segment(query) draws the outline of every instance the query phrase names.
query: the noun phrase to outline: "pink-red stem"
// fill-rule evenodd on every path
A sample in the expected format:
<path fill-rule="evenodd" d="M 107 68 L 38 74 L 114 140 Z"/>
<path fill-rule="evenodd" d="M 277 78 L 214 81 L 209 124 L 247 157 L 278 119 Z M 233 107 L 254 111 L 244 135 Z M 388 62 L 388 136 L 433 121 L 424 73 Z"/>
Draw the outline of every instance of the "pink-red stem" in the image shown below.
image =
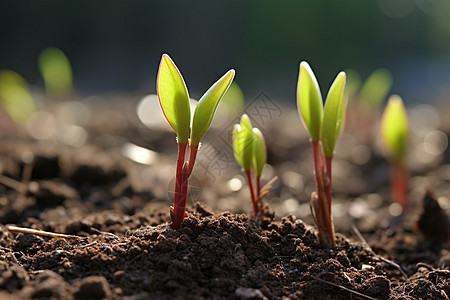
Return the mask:
<path fill-rule="evenodd" d="M 174 203 L 174 213 L 173 215 L 174 217 L 172 221 L 172 229 L 179 229 L 183 220 L 184 221 L 187 196 L 188 188 L 188 162 L 185 162 L 185 163 L 182 170 L 182 181 L 180 187 L 180 196 L 177 203 Z"/>
<path fill-rule="evenodd" d="M 189 159 L 188 168 L 188 178 L 191 175 L 194 165 L 196 158 L 198 152 L 199 146 L 193 146 L 195 147 L 190 147 Z"/>
<path fill-rule="evenodd" d="M 327 174 L 328 181 L 325 185 L 327 186 L 327 191 L 328 205 L 330 212 L 331 210 L 331 198 L 332 180 L 332 160 L 333 156 L 329 156 L 331 157 L 325 157 L 326 174 Z"/>
<path fill-rule="evenodd" d="M 391 168 L 391 193 L 392 201 L 399 203 L 402 207 L 404 212 L 408 206 L 408 197 L 407 199 L 408 187 L 409 175 L 407 171 L 403 162 L 401 161 L 393 161 Z"/>
<path fill-rule="evenodd" d="M 174 224 L 181 223 L 177 221 L 177 220 L 181 214 L 184 218 L 184 211 L 182 214 L 181 209 L 183 212 L 186 207 L 180 204 L 181 187 L 183 179 L 183 166 L 185 162 L 185 157 L 187 149 L 188 143 L 180 144 L 179 142 L 178 147 L 178 154 L 176 172 L 175 185 L 174 198 L 174 202 L 172 218 L 172 228 L 174 228 Z"/>
<path fill-rule="evenodd" d="M 256 195 L 258 200 L 260 200 L 261 191 L 261 187 L 260 183 L 261 185 L 260 178 L 262 177 L 257 177 L 256 179 L 256 183 L 257 191 L 256 189 L 257 193 L 256 191 L 257 194 Z"/>
<path fill-rule="evenodd" d="M 253 210 L 253 215 L 255 216 L 257 215 L 259 211 L 258 204 L 258 200 L 255 193 L 253 181 L 252 171 L 245 172 L 246 174 L 247 180 L 249 187 L 251 195 L 252 204 Z"/>
<path fill-rule="evenodd" d="M 334 227 L 331 212 L 331 181 L 327 171 L 328 167 L 331 171 L 331 158 L 329 162 L 324 159 L 320 142 L 318 141 L 311 141 L 311 145 L 313 153 L 314 169 L 317 193 L 316 195 L 313 195 L 311 205 L 313 210 L 318 231 L 319 242 L 324 245 L 329 246 L 334 245 L 335 241 L 334 234 Z"/>
<path fill-rule="evenodd" d="M 174 205 L 172 217 L 172 223 L 171 225 L 172 229 L 179 229 L 183 220 L 185 216 L 186 205 L 188 190 L 188 182 L 194 166 L 199 147 L 197 146 L 190 148 L 189 156 L 189 160 L 185 161 L 186 152 L 187 148 L 187 143 L 185 144 L 178 144 L 178 152 L 177 167 L 175 188 Z"/>

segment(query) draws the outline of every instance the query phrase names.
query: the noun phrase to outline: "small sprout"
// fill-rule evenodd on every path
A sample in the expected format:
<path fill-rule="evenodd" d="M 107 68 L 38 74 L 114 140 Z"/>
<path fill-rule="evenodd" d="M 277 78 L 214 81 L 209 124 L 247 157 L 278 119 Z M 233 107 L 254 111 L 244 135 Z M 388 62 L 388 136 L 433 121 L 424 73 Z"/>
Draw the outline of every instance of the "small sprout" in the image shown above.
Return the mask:
<path fill-rule="evenodd" d="M 6 70 L 0 70 L 0 103 L 11 118 L 19 125 L 24 126 L 26 122 L 35 110 L 35 104 L 30 92 L 28 85 L 25 79 L 14 71 Z"/>
<path fill-rule="evenodd" d="M 405 163 L 407 153 L 409 128 L 408 116 L 401 97 L 397 95 L 393 95 L 389 99 L 382 116 L 380 127 L 380 131 L 385 148 L 388 150 L 391 161 L 391 196 L 393 201 L 399 203 L 402 207 L 404 211 L 407 207 L 408 203 L 407 197 L 408 183 L 408 174 Z"/>
<path fill-rule="evenodd" d="M 361 82 L 358 73 L 351 69 L 347 77 L 346 91 L 350 100 L 352 99 L 357 100 L 352 102 L 352 108 L 350 109 L 349 122 L 350 127 L 354 136 L 364 144 L 372 145 L 375 139 L 373 135 L 374 130 L 373 129 L 382 103 L 388 94 L 392 86 L 393 80 L 391 73 L 385 69 L 375 69 L 363 83 L 360 89 Z"/>
<path fill-rule="evenodd" d="M 234 154 L 238 162 L 242 168 L 246 172 L 250 172 L 252 168 L 253 152 L 253 139 L 252 125 L 248 117 L 245 113 L 241 118 L 240 123 L 234 126 L 233 139 Z"/>
<path fill-rule="evenodd" d="M 260 181 L 263 169 L 266 163 L 267 156 L 264 138 L 260 130 L 256 128 L 253 128 L 249 118 L 245 113 L 241 118 L 240 123 L 234 126 L 233 137 L 233 145 L 235 158 L 245 173 L 250 190 L 253 210 L 253 215 L 257 215 L 259 213 L 263 213 L 262 199 L 265 194 L 261 188 Z M 256 182 L 256 194 L 253 180 L 253 173 L 255 174 Z"/>
<path fill-rule="evenodd" d="M 47 92 L 50 94 L 68 94 L 72 92 L 73 88 L 73 81 L 72 68 L 68 59 L 64 53 L 60 49 L 53 47 L 48 47 L 43 50 L 40 55 L 38 61 L 39 69 L 44 80 Z"/>
<path fill-rule="evenodd" d="M 388 94 L 392 86 L 393 81 L 392 75 L 388 70 L 384 69 L 377 69 L 368 76 L 360 90 L 359 98 L 361 99 L 361 104 L 368 109 L 375 111 L 377 111 L 385 98 Z"/>
<path fill-rule="evenodd" d="M 345 118 L 346 105 L 347 103 L 345 91 L 346 76 L 344 72 L 339 73 L 329 90 L 326 100 L 325 108 L 323 108 L 321 95 L 317 81 L 310 67 L 305 61 L 300 64 L 299 78 L 297 89 L 297 103 L 300 115 L 304 122 L 304 124 L 310 135 L 310 139 L 313 155 L 316 186 L 317 191 L 312 194 L 310 203 L 315 221 L 318 229 L 318 237 L 321 244 L 328 246 L 335 245 L 334 228 L 331 211 L 331 189 L 332 185 L 331 176 L 331 164 L 336 143 L 343 129 Z"/>
<path fill-rule="evenodd" d="M 229 71 L 215 83 L 208 90 L 200 99 L 195 109 L 191 128 L 191 115 L 188 91 L 182 76 L 175 64 L 167 54 L 163 54 L 160 64 L 157 79 L 157 91 L 160 104 L 165 117 L 177 135 L 178 150 L 178 154 L 175 185 L 174 205 L 171 214 L 172 222 L 171 226 L 174 230 L 180 228 L 182 222 L 185 216 L 185 212 L 188 188 L 188 181 L 194 166 L 201 140 L 209 128 L 219 102 L 229 87 L 235 75 L 234 69 Z M 189 143 L 189 160 L 185 161 L 188 145 Z"/>
<path fill-rule="evenodd" d="M 405 159 L 407 150 L 408 135 L 409 129 L 407 113 L 401 97 L 397 95 L 392 95 L 389 99 L 383 114 L 381 124 L 381 132 L 384 143 L 388 149 L 392 158 L 397 161 L 401 161 Z"/>

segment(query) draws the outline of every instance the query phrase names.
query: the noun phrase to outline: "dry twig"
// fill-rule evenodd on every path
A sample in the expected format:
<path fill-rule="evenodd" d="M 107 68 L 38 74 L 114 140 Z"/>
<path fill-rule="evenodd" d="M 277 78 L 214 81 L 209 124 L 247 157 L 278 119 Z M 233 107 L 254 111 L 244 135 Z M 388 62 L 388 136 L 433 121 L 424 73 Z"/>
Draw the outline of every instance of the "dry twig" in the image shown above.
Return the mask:
<path fill-rule="evenodd" d="M 361 241 L 368 249 L 372 254 L 382 261 L 398 269 L 405 278 L 407 279 L 408 277 L 407 275 L 401 267 L 401 266 L 394 262 L 381 256 L 376 254 L 371 247 L 370 247 L 365 239 L 357 227 L 353 224 L 352 227 L 355 233 Z"/>
<path fill-rule="evenodd" d="M 49 237 L 53 238 L 74 239 L 84 239 L 84 237 L 77 236 L 50 232 L 28 228 L 19 227 L 10 225 L 9 225 L 7 226 L 6 226 L 8 230 L 14 233 L 32 234 Z"/>

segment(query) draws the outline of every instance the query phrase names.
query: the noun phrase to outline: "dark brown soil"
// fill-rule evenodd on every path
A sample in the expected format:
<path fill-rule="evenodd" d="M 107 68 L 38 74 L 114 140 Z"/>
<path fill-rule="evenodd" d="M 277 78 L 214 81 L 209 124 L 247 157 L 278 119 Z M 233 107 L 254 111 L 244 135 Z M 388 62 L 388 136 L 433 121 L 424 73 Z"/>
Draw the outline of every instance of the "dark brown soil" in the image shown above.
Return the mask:
<path fill-rule="evenodd" d="M 362 231 L 368 245 L 336 220 L 338 236 L 336 247 L 323 248 L 317 242 L 312 224 L 290 215 L 280 216 L 262 227 L 246 214 L 220 211 L 212 204 L 219 201 L 220 191 L 205 190 L 199 200 L 208 205 L 196 204 L 191 208 L 179 231 L 168 227 L 170 202 L 166 198 L 168 181 L 162 181 L 160 175 L 166 162 L 163 157 L 154 168 L 137 164 L 125 158 L 114 145 L 96 141 L 80 148 L 71 148 L 58 144 L 4 138 L 0 147 L 0 234 L 0 299 L 290 299 L 446 299 L 450 294 L 450 262 L 448 218 L 430 193 L 426 198 L 418 226 L 413 224 L 418 217 L 412 208 L 411 216 L 402 222 L 383 222 Z M 16 234 L 7 229 L 8 224 L 79 236 L 79 239 L 60 239 L 27 234 Z M 268 149 L 275 168 L 281 158 Z M 363 217 L 346 223 L 364 224 Z M 197 183 L 201 186 L 205 179 L 198 173 Z M 268 205 L 276 208 L 277 202 L 271 203 L 269 194 Z M 275 194 L 283 188 L 275 185 Z M 378 221 L 387 216 L 381 212 Z M 226 183 L 217 181 L 218 188 Z M 288 157 L 291 146 L 286 146 Z M 207 210 L 211 205 L 215 212 Z M 240 208 L 230 207 L 235 212 Z M 345 232 L 348 237 L 338 233 Z"/>

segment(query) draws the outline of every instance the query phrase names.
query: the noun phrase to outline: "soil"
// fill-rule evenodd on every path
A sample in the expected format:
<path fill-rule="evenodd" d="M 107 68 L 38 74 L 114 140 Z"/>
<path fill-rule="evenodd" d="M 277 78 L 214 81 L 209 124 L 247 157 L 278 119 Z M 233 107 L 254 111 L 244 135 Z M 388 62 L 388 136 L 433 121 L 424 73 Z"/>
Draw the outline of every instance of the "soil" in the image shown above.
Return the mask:
<path fill-rule="evenodd" d="M 387 165 L 375 151 L 363 164 L 344 156 L 337 157 L 334 203 L 337 244 L 331 248 L 322 247 L 317 240 L 307 204 L 313 181 L 311 172 L 307 139 L 303 136 L 288 139 L 279 128 L 279 119 L 265 127 L 271 173 L 280 177 L 266 197 L 266 203 L 275 213 L 275 219 L 261 225 L 250 215 L 250 201 L 245 188 L 230 188 L 241 176 L 237 167 L 227 168 L 220 177 L 215 169 L 214 180 L 202 168 L 206 155 L 207 143 L 199 153 L 199 165 L 193 175 L 186 218 L 179 230 L 172 230 L 169 225 L 170 188 L 173 184 L 175 152 L 176 147 L 171 134 L 164 131 L 146 129 L 130 121 L 116 125 L 98 121 L 111 119 L 110 111 L 93 109 L 98 118 L 85 126 L 90 138 L 84 144 L 75 147 L 54 141 L 4 136 L 0 148 L 0 287 L 0 299 L 358 299 L 447 299 L 450 294 L 450 224 L 447 212 L 441 208 L 442 196 L 414 188 L 426 186 L 441 194 L 447 187 L 447 178 L 437 178 L 435 184 L 421 184 L 420 179 L 435 176 L 434 169 L 412 171 L 411 208 L 400 217 L 393 217 L 386 184 Z M 132 144 L 153 149 L 158 156 L 156 160 L 143 164 L 125 154 L 123 146 Z M 7 224 L 78 236 L 78 238 L 52 238 L 39 235 L 18 233 L 9 230 Z M 212 128 L 210 140 L 221 135 L 221 130 Z M 288 122 L 290 116 L 285 108 L 284 121 Z M 446 165 L 444 155 L 440 165 Z M 350 175 L 341 170 L 352 170 Z"/>

